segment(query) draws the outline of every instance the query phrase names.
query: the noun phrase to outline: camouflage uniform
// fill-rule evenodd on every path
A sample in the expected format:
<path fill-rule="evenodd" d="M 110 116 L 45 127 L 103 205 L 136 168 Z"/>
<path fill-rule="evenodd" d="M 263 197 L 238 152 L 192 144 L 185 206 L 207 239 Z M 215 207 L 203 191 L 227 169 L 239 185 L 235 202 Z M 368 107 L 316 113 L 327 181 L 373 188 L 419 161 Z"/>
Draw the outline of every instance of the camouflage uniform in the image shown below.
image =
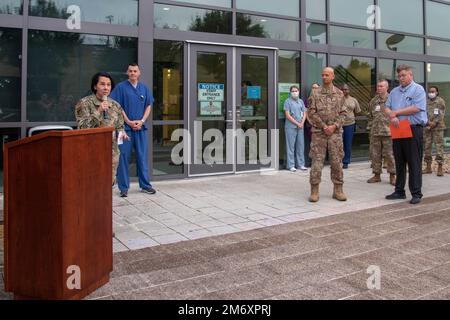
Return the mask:
<path fill-rule="evenodd" d="M 313 92 L 310 98 L 310 104 L 308 110 L 308 118 L 312 126 L 312 140 L 310 154 L 312 161 L 310 180 L 311 185 L 320 185 L 323 166 L 327 151 L 328 150 L 331 167 L 331 178 L 334 185 L 344 185 L 343 177 L 342 160 L 344 155 L 343 146 L 342 128 L 346 114 L 346 110 L 344 104 L 344 97 L 342 91 L 332 85 L 330 88 L 321 87 Z M 332 136 L 327 136 L 323 130 L 324 126 L 330 126 L 335 125 L 338 127 Z"/>
<path fill-rule="evenodd" d="M 446 128 L 444 120 L 445 112 L 445 102 L 442 98 L 438 97 L 433 100 L 428 99 L 427 108 L 428 117 L 429 121 L 428 124 L 437 124 L 433 129 L 425 128 L 424 134 L 425 148 L 425 162 L 430 163 L 432 162 L 432 145 L 434 141 L 437 151 L 436 160 L 438 164 L 443 165 L 444 159 L 444 132 Z"/>
<path fill-rule="evenodd" d="M 75 107 L 75 114 L 79 129 L 106 127 L 114 127 L 115 131 L 113 132 L 112 157 L 112 182 L 115 183 L 116 171 L 119 163 L 120 153 L 117 138 L 117 132 L 124 130 L 124 119 L 121 106 L 115 101 L 109 98 L 107 99 L 110 105 L 110 109 L 105 120 L 103 117 L 103 113 L 99 112 L 98 109 L 102 102 L 94 94 L 81 99 Z"/>
<path fill-rule="evenodd" d="M 390 128 L 390 120 L 385 111 L 385 104 L 388 98 L 388 94 L 384 100 L 381 96 L 377 95 L 369 102 L 368 112 L 368 116 L 370 131 L 370 155 L 372 163 L 373 173 L 376 174 L 382 174 L 383 158 L 387 160 L 387 171 L 391 174 L 396 174 L 395 165 L 395 159 L 394 159 L 392 142 Z"/>

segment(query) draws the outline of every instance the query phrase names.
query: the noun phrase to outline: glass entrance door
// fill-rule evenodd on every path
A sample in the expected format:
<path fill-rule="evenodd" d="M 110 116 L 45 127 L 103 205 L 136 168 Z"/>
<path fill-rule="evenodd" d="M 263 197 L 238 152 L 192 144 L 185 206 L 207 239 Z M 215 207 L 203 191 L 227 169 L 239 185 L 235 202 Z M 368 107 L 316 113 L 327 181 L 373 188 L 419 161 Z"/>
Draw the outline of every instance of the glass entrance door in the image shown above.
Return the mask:
<path fill-rule="evenodd" d="M 275 78 L 274 51 L 195 44 L 189 44 L 189 65 L 188 69 L 189 77 L 189 129 L 190 139 L 189 160 L 189 176 L 223 174 L 257 170 L 276 167 L 274 144 L 271 140 L 271 133 L 275 128 Z"/>

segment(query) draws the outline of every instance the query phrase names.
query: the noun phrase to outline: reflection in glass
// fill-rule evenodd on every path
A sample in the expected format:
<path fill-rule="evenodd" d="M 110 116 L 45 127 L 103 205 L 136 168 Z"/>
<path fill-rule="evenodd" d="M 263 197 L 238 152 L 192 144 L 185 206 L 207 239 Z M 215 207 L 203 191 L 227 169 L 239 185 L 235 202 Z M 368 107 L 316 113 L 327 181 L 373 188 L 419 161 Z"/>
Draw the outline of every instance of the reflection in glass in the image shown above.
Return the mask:
<path fill-rule="evenodd" d="M 155 40 L 154 45 L 154 69 L 153 74 L 154 78 L 153 85 L 154 102 L 153 115 L 153 120 L 183 120 L 183 43 L 177 42 L 159 40 Z"/>
<path fill-rule="evenodd" d="M 172 154 L 173 149 L 177 144 L 184 142 L 182 138 L 177 141 L 172 141 L 172 135 L 175 130 L 179 129 L 183 129 L 183 125 L 154 125 L 153 128 L 153 176 L 158 176 L 180 174 L 184 174 L 184 164 L 173 163 Z M 182 153 L 178 155 L 182 158 L 183 154 Z"/>
<path fill-rule="evenodd" d="M 211 6 L 218 6 L 222 7 L 231 8 L 231 6 L 232 0 L 174 0 L 186 3 L 201 4 Z"/>
<path fill-rule="evenodd" d="M 20 121 L 21 115 L 20 109 L 21 101 L 21 65 L 22 43 L 22 31 L 18 29 L 0 28 L 0 102 L 0 122 L 16 122 Z"/>
<path fill-rule="evenodd" d="M 306 52 L 306 70 L 307 74 L 306 79 L 306 95 L 309 96 L 311 87 L 313 83 L 317 83 L 322 86 L 322 81 L 321 77 L 322 71 L 327 65 L 326 54 L 314 52 Z"/>
<path fill-rule="evenodd" d="M 27 120 L 47 122 L 75 121 L 73 108 L 79 99 L 91 93 L 90 87 L 92 75 L 101 70 L 110 73 L 117 83 L 127 78 L 125 71 L 129 63 L 137 61 L 137 39 L 124 37 L 89 35 L 83 34 L 30 30 L 28 40 L 29 47 L 28 58 L 27 101 Z"/>
<path fill-rule="evenodd" d="M 278 58 L 278 80 L 280 84 L 289 83 L 287 84 L 295 83 L 300 84 L 300 70 L 301 62 L 300 53 L 296 51 L 279 51 Z M 279 91 L 278 106 L 278 127 L 280 131 L 279 140 L 279 164 L 283 169 L 286 165 L 286 145 L 284 131 L 285 122 L 284 105 L 284 100 Z"/>
<path fill-rule="evenodd" d="M 400 34 L 395 34 L 379 32 L 378 35 L 378 43 L 379 49 L 384 50 L 388 50 L 398 52 L 412 53 L 423 54 L 424 52 L 423 38 L 407 36 Z"/>
<path fill-rule="evenodd" d="M 269 13 L 273 14 L 291 16 L 296 17 L 300 17 L 300 1 L 296 0 L 279 0 L 275 1 L 271 0 L 257 0 L 259 1 L 251 0 L 236 0 L 236 5 L 237 9 L 247 10 L 252 11 Z"/>
<path fill-rule="evenodd" d="M 330 28 L 330 43 L 334 45 L 350 47 L 354 48 L 358 48 L 375 49 L 374 32 L 365 30 L 349 28 L 332 26 Z"/>
<path fill-rule="evenodd" d="M 191 31 L 215 33 L 230 34 L 232 33 L 232 13 L 227 11 L 211 10 L 173 6 L 169 5 L 155 4 L 154 9 L 154 24 L 155 28 L 164 29 L 172 29 L 182 31 Z"/>
<path fill-rule="evenodd" d="M 307 39 L 306 39 L 308 43 L 322 44 L 326 44 L 327 42 L 327 27 L 326 25 L 310 23 L 307 23 Z"/>
<path fill-rule="evenodd" d="M 210 129 L 220 130 L 223 141 L 220 143 L 222 148 L 216 149 L 214 156 L 213 154 L 214 159 L 208 159 L 202 156 L 205 152 L 205 150 L 211 143 L 211 141 L 202 141 L 204 142 L 196 147 L 202 150 L 194 150 L 197 160 L 193 163 L 202 163 L 202 164 L 214 162 L 218 164 L 226 164 L 226 119 L 227 97 L 227 53 L 197 52 L 197 81 L 196 85 L 197 89 L 197 104 L 196 121 L 198 125 L 201 125 L 201 131 L 194 133 L 194 139 L 198 139 L 197 135 L 201 133 L 201 137 L 205 137 L 205 133 Z M 206 86 L 213 86 L 218 89 L 214 91 L 219 94 L 212 100 L 207 97 L 203 97 L 201 93 L 207 91 Z"/>
<path fill-rule="evenodd" d="M 108 0 L 107 3 L 102 0 L 30 0 L 30 9 L 29 16 L 35 16 L 57 18 L 66 19 L 70 17 L 72 13 L 68 13 L 68 7 L 72 5 L 78 6 L 81 10 L 81 17 L 82 21 L 103 23 L 136 26 L 138 25 L 138 0 Z"/>
<path fill-rule="evenodd" d="M 437 56 L 450 57 L 450 42 L 435 40 L 431 39 L 427 39 L 427 54 Z"/>
<path fill-rule="evenodd" d="M 413 70 L 414 76 L 414 81 L 424 86 L 425 85 L 424 64 L 423 62 L 410 61 L 393 59 L 378 59 L 378 66 L 379 70 L 378 77 L 380 79 L 385 79 L 390 83 L 390 90 L 399 85 L 396 69 L 399 65 L 404 64 L 411 66 Z"/>
<path fill-rule="evenodd" d="M 438 37 L 450 39 L 450 5 L 430 1 L 426 1 L 427 35 Z"/>
<path fill-rule="evenodd" d="M 0 153 L 0 191 L 3 192 L 3 177 L 4 159 L 3 155 L 4 145 L 7 143 L 15 141 L 19 139 L 20 135 L 20 129 L 16 128 L 0 128 L 0 135 L 2 151 Z"/>
<path fill-rule="evenodd" d="M 378 0 L 378 5 L 380 6 L 381 14 L 381 27 L 385 30 L 391 30 L 404 32 L 418 34 L 423 34 L 423 0 Z"/>
<path fill-rule="evenodd" d="M 306 0 L 306 17 L 310 19 L 325 20 L 326 20 L 326 0 Z"/>
<path fill-rule="evenodd" d="M 363 116 L 356 116 L 356 129 L 352 151 L 352 155 L 356 158 L 363 157 L 368 157 L 369 153 L 369 137 L 367 129 L 367 107 L 371 98 L 375 95 L 376 87 L 376 78 L 375 59 L 371 58 L 348 56 L 330 55 L 330 65 L 335 68 L 335 85 L 339 87 L 344 83 L 348 84 L 351 90 L 350 95 L 357 99 L 361 107 Z"/>
<path fill-rule="evenodd" d="M 367 9 L 370 5 L 374 5 L 374 0 L 329 0 L 330 10 L 330 21 L 343 23 L 348 24 L 352 24 L 366 27 L 368 18 Z"/>
<path fill-rule="evenodd" d="M 23 0 L 2 0 L 0 4 L 0 14 L 10 14 L 21 15 L 23 11 Z"/>
<path fill-rule="evenodd" d="M 295 41 L 299 40 L 299 22 L 297 21 L 284 20 L 259 16 L 250 15 L 238 13 L 237 16 L 237 35 L 247 36 L 276 39 L 277 40 L 282 40 Z"/>
<path fill-rule="evenodd" d="M 439 89 L 440 97 L 444 99 L 446 103 L 447 109 L 448 110 L 448 106 L 450 106 L 450 65 L 436 64 L 430 64 L 427 66 L 428 80 L 428 86 L 437 86 Z M 445 115 L 445 121 L 447 129 L 446 132 L 446 137 L 450 137 L 450 112 L 447 111 Z"/>

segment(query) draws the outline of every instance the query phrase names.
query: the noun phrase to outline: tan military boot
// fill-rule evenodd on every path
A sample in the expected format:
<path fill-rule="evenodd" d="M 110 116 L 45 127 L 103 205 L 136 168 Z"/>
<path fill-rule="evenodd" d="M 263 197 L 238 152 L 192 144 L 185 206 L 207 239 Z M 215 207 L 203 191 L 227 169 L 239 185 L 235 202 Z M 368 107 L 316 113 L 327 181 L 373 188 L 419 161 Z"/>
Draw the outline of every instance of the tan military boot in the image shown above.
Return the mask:
<path fill-rule="evenodd" d="M 381 182 L 381 178 L 380 174 L 373 174 L 375 175 L 366 182 L 369 183 L 377 183 Z"/>
<path fill-rule="evenodd" d="M 347 198 L 343 191 L 343 185 L 334 185 L 334 187 L 333 198 L 339 201 L 347 201 Z"/>
<path fill-rule="evenodd" d="M 444 175 L 443 169 L 443 165 L 441 164 L 439 164 L 438 167 L 437 176 L 439 177 L 443 177 Z"/>
<path fill-rule="evenodd" d="M 423 174 L 430 174 L 432 173 L 431 162 L 427 162 L 427 164 L 426 168 L 423 172 Z"/>
<path fill-rule="evenodd" d="M 396 184 L 396 175 L 391 173 L 390 176 L 390 184 L 393 186 L 397 185 Z"/>
<path fill-rule="evenodd" d="M 318 184 L 316 185 L 311 185 L 311 196 L 309 197 L 309 201 L 314 203 L 319 201 L 319 186 Z"/>

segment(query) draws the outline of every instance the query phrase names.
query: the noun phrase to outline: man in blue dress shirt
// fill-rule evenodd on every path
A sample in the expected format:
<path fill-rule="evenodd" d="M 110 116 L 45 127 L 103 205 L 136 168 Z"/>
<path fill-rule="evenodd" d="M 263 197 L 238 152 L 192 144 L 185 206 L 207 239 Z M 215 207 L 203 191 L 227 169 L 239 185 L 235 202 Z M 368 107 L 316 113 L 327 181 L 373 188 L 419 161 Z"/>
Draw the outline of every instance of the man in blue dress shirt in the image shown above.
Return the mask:
<path fill-rule="evenodd" d="M 138 65 L 134 63 L 129 65 L 127 70 L 128 80 L 122 82 L 117 85 L 111 94 L 111 98 L 120 103 L 124 112 L 125 128 L 126 132 L 131 139 L 130 141 L 124 141 L 120 148 L 120 160 L 117 172 L 117 181 L 121 197 L 127 197 L 130 184 L 128 169 L 133 146 L 136 152 L 137 170 L 140 189 L 144 192 L 150 194 L 156 193 L 150 182 L 150 176 L 148 166 L 148 142 L 146 122 L 151 113 L 151 107 L 153 104 L 153 97 L 148 87 L 139 81 L 141 73 Z"/>
<path fill-rule="evenodd" d="M 422 191 L 422 170 L 423 148 L 423 130 L 428 121 L 426 107 L 427 102 L 426 97 L 426 92 L 422 86 L 414 82 L 412 68 L 406 65 L 400 65 L 397 70 L 400 86 L 396 88 L 391 92 L 386 104 L 386 112 L 389 116 L 393 125 L 398 127 L 401 120 L 408 120 L 410 124 L 413 138 L 397 139 L 393 140 L 393 148 L 396 165 L 397 179 L 394 193 L 385 198 L 389 200 L 406 199 L 405 189 L 406 179 L 406 165 L 408 165 L 409 173 L 409 188 L 412 195 L 411 205 L 420 203 L 423 196 Z"/>

